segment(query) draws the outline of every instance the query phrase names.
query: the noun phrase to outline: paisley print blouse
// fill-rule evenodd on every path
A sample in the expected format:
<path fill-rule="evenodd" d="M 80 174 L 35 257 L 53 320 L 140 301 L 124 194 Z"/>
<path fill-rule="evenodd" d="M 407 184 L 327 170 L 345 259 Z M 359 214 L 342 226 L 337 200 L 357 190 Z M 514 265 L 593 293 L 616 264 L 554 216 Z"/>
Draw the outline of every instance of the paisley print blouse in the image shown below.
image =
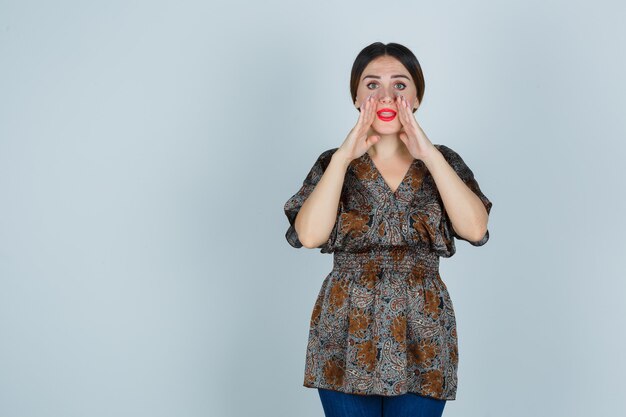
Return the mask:
<path fill-rule="evenodd" d="M 351 162 L 346 172 L 334 227 L 327 241 L 318 247 L 322 253 L 333 253 L 333 269 L 324 279 L 312 311 L 304 374 L 304 386 L 364 395 L 376 394 L 388 396 L 411 392 L 438 399 L 455 400 L 457 386 L 458 345 L 454 309 L 446 287 L 439 273 L 439 257 L 452 257 L 455 252 L 455 239 L 466 240 L 455 233 L 433 179 L 423 161 L 415 159 L 395 192 L 387 185 L 367 152 Z M 300 188 L 283 206 L 289 222 L 286 238 L 290 245 L 296 248 L 302 247 L 294 227 L 296 215 L 322 176 L 336 147 L 323 152 L 317 159 Z M 489 214 L 492 204 L 481 191 L 472 171 L 455 151 L 445 145 L 435 145 L 458 175 L 481 200 Z M 488 230 L 479 241 L 467 241 L 474 246 L 484 245 L 490 239 Z"/>

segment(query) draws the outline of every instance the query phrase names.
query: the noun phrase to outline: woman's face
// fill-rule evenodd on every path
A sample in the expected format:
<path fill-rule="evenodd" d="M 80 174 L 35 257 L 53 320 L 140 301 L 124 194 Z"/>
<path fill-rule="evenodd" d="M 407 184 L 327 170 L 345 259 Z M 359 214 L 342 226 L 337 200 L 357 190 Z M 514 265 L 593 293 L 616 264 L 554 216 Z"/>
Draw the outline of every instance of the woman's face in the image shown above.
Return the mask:
<path fill-rule="evenodd" d="M 355 107 L 360 108 L 362 103 L 370 94 L 374 94 L 377 114 L 372 124 L 372 129 L 379 134 L 396 134 L 402 130 L 402 125 L 397 114 L 398 110 L 397 96 L 402 95 L 408 100 L 412 110 L 420 106 L 417 97 L 417 88 L 409 72 L 396 58 L 389 56 L 381 56 L 371 61 L 366 67 L 362 74 L 358 84 Z M 381 109 L 390 109 L 392 114 L 381 113 Z"/>

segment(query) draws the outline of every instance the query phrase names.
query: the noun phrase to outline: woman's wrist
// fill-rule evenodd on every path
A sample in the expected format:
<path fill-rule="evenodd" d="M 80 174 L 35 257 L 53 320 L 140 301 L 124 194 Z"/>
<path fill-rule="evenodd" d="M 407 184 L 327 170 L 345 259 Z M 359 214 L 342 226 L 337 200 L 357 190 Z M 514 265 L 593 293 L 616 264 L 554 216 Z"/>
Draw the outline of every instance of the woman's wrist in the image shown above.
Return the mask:
<path fill-rule="evenodd" d="M 331 156 L 331 161 L 336 161 L 344 167 L 344 169 L 348 169 L 347 168 L 352 160 L 352 159 L 348 158 L 341 149 L 339 149 Z"/>

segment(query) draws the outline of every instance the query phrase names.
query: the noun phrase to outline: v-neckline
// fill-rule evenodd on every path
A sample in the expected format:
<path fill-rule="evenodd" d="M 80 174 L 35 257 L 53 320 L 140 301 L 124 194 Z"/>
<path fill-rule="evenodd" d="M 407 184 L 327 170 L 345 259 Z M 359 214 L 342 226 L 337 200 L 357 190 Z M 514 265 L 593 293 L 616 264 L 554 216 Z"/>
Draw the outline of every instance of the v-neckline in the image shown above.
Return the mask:
<path fill-rule="evenodd" d="M 366 157 L 369 161 L 373 169 L 376 173 L 377 178 L 380 179 L 385 188 L 394 196 L 396 196 L 398 192 L 408 180 L 409 177 L 414 166 L 418 160 L 417 157 L 413 159 L 401 181 L 398 185 L 395 191 L 391 189 L 391 187 L 385 179 L 380 171 L 376 166 L 373 160 L 367 151 L 365 153 Z"/>

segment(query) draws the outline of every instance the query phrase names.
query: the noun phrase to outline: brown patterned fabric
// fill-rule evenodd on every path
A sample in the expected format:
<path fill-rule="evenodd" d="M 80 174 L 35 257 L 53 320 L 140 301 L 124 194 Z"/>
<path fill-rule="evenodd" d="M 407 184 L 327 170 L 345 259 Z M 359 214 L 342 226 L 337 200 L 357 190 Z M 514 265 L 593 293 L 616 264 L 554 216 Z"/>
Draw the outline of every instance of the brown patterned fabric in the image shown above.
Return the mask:
<path fill-rule="evenodd" d="M 303 386 L 329 389 L 356 394 L 400 395 L 409 392 L 444 400 L 454 400 L 456 395 L 458 354 L 455 314 L 447 289 L 439 274 L 439 257 L 451 257 L 456 251 L 454 238 L 465 240 L 455 233 L 433 179 L 423 161 L 415 159 L 395 192 L 389 189 L 367 152 L 351 162 L 346 172 L 335 224 L 327 242 L 319 246 L 321 253 L 333 253 L 333 269 L 324 279 L 311 316 Z M 298 191 L 285 203 L 284 210 L 290 224 L 285 236 L 290 245 L 296 248 L 302 247 L 294 227 L 296 215 L 322 176 L 336 147 L 321 153 Z M 456 152 L 444 145 L 435 145 L 462 180 L 479 196 L 489 214 L 492 204 L 481 191 L 473 173 Z M 468 243 L 481 247 L 490 239 L 488 230 L 481 240 Z"/>

